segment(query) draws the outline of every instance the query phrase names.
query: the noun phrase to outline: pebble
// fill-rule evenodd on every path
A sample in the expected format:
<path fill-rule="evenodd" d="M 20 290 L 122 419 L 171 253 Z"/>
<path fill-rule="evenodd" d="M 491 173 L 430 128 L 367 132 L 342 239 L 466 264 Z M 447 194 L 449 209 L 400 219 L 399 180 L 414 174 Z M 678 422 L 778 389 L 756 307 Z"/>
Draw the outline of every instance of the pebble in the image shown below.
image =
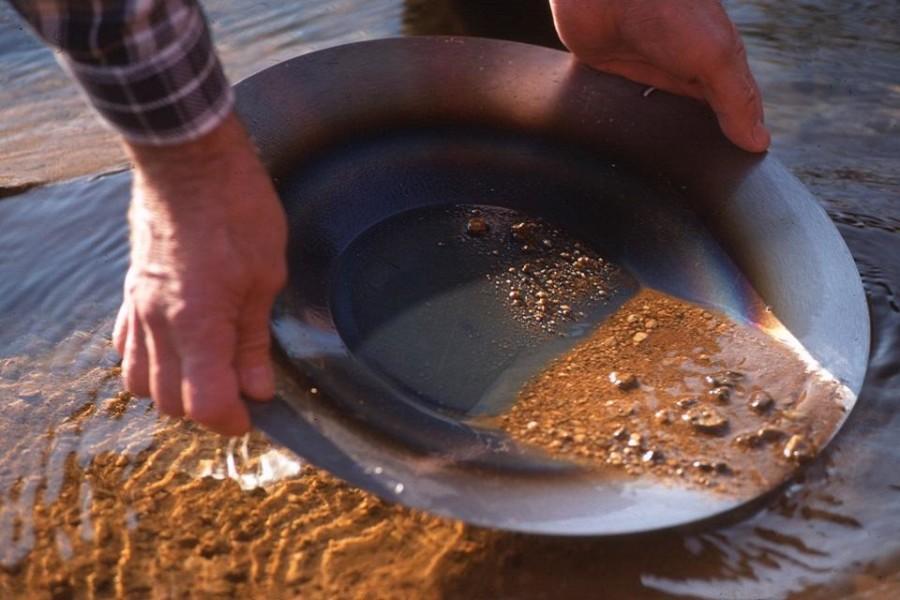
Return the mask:
<path fill-rule="evenodd" d="M 686 397 L 678 400 L 675 403 L 677 407 L 683 410 L 687 409 L 693 406 L 698 402 L 697 398 L 693 397 Z"/>
<path fill-rule="evenodd" d="M 706 406 L 698 406 L 690 409 L 682 415 L 682 419 L 690 424 L 696 430 L 704 433 L 717 434 L 724 432 L 728 425 L 728 419 L 726 418 L 714 408 Z"/>
<path fill-rule="evenodd" d="M 713 399 L 717 402 L 721 404 L 725 404 L 729 402 L 731 393 L 730 388 L 723 386 L 715 387 L 711 389 L 707 392 L 708 396 Z"/>
<path fill-rule="evenodd" d="M 765 391 L 760 390 L 752 393 L 749 400 L 749 407 L 755 412 L 762 414 L 767 412 L 773 408 L 774 404 L 774 399 Z"/>
<path fill-rule="evenodd" d="M 519 222 L 511 226 L 511 235 L 514 240 L 521 242 L 535 242 L 537 225 L 535 223 L 527 222 Z"/>
<path fill-rule="evenodd" d="M 784 457 L 799 462 L 805 462 L 813 458 L 815 451 L 811 443 L 802 435 L 796 434 L 791 436 L 787 443 L 785 444 L 783 452 Z"/>
<path fill-rule="evenodd" d="M 628 434 L 626 429 L 623 425 L 615 430 L 612 434 L 614 438 L 621 441 L 627 438 Z"/>
<path fill-rule="evenodd" d="M 638 387 L 638 380 L 633 374 L 621 372 L 611 371 L 608 377 L 609 381 L 616 387 L 621 390 L 626 391 L 634 389 Z"/>
<path fill-rule="evenodd" d="M 772 442 L 780 440 L 788 436 L 785 432 L 777 428 L 769 426 L 766 426 L 759 429 L 755 434 L 761 442 Z"/>
<path fill-rule="evenodd" d="M 736 387 L 739 382 L 744 379 L 744 375 L 739 372 L 730 370 L 712 375 L 705 375 L 704 380 L 708 386 L 712 388 L 721 387 L 727 387 L 731 388 Z"/>
<path fill-rule="evenodd" d="M 526 425 L 526 429 L 529 431 L 532 431 L 536 429 L 539 425 L 537 422 L 532 420 L 533 421 L 529 421 Z"/>
<path fill-rule="evenodd" d="M 649 335 L 645 332 L 641 331 L 634 334 L 633 339 L 634 343 L 640 343 L 646 340 L 648 336 Z"/>
<path fill-rule="evenodd" d="M 655 450 L 647 450 L 642 456 L 642 461 L 646 463 L 651 462 L 655 462 L 661 460 L 662 456 L 660 452 Z"/>
<path fill-rule="evenodd" d="M 657 328 L 658 324 L 657 320 L 653 319 L 649 319 L 644 323 L 644 327 L 651 330 Z"/>
<path fill-rule="evenodd" d="M 632 433 L 629 437 L 628 442 L 628 446 L 634 448 L 641 447 L 643 444 L 643 435 L 636 433 Z"/>
<path fill-rule="evenodd" d="M 654 413 L 654 418 L 657 423 L 663 425 L 667 425 L 673 423 L 674 417 L 671 411 L 665 409 L 661 409 Z"/>
<path fill-rule="evenodd" d="M 487 234 L 489 230 L 489 226 L 484 218 L 476 216 L 469 219 L 466 226 L 466 231 L 470 236 L 479 237 Z"/>

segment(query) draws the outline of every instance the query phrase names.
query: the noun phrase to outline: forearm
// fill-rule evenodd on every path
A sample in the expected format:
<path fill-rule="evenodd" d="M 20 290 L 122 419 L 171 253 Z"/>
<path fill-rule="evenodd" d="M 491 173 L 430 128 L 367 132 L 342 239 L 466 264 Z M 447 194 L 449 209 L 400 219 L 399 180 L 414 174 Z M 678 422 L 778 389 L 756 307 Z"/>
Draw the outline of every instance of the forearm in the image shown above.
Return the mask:
<path fill-rule="evenodd" d="M 209 189 L 218 187 L 230 178 L 241 178 L 250 170 L 254 171 L 253 176 L 259 179 L 268 178 L 259 162 L 256 149 L 236 115 L 232 112 L 212 131 L 197 139 L 173 145 L 157 146 L 125 141 L 126 151 L 134 166 L 135 185 L 153 189 L 155 193 L 145 199 L 145 204 L 152 206 L 157 213 L 164 213 L 174 218 L 181 214 L 212 206 L 219 211 L 225 210 L 228 198 L 216 197 L 207 193 Z"/>
<path fill-rule="evenodd" d="M 41 38 L 61 51 L 60 62 L 80 85 L 91 103 L 106 122 L 132 143 L 148 145 L 180 144 L 203 137 L 223 122 L 233 106 L 233 95 L 217 58 L 202 10 L 195 0 L 103 0 L 95 2 L 66 0 L 10 0 Z"/>

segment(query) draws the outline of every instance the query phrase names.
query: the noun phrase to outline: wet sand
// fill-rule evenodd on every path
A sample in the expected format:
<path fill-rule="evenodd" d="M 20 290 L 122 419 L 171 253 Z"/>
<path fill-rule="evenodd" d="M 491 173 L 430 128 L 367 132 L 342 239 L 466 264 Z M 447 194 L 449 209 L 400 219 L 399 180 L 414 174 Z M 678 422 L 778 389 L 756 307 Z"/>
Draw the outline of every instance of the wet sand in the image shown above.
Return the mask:
<path fill-rule="evenodd" d="M 844 399 L 853 395 L 827 373 L 813 370 L 798 355 L 758 327 L 736 323 L 724 315 L 649 289 L 642 289 L 577 346 L 552 361 L 523 387 L 510 411 L 498 417 L 501 427 L 513 437 L 556 455 L 590 465 L 610 467 L 634 476 L 658 478 L 673 486 L 697 487 L 746 497 L 765 492 L 785 479 L 799 463 L 809 461 L 831 436 L 844 413 Z"/>
<path fill-rule="evenodd" d="M 145 400 L 117 400 L 108 341 L 126 255 L 123 217 L 129 179 L 124 175 L 79 181 L 13 195 L 0 201 L 0 495 L 0 598 L 245 596 L 286 597 L 546 598 L 577 597 L 891 598 L 900 590 L 900 415 L 895 394 L 900 383 L 900 232 L 897 117 L 897 6 L 883 2 L 790 4 L 749 0 L 727 3 L 747 42 L 750 59 L 764 92 L 777 155 L 812 189 L 838 224 L 859 265 L 873 314 L 873 346 L 868 375 L 859 403 L 838 438 L 793 483 L 754 514 L 702 529 L 611 540 L 549 539 L 481 530 L 381 503 L 307 466 L 291 477 L 290 457 L 253 438 L 245 462 L 238 447 L 180 422 L 159 421 Z M 109 139 L 83 109 L 46 51 L 18 46 L 25 37 L 0 4 L 3 50 L 0 56 L 0 133 L 0 176 L 0 186 L 19 181 L 44 181 L 116 168 L 117 158 L 99 159 Z M 424 31 L 403 18 L 401 2 L 285 3 L 262 10 L 209 2 L 230 74 L 241 76 L 309 48 L 372 36 Z M 423 32 L 477 30 L 455 16 L 451 2 L 438 2 L 449 13 Z M 255 486 L 264 463 L 284 468 L 261 490 Z"/>

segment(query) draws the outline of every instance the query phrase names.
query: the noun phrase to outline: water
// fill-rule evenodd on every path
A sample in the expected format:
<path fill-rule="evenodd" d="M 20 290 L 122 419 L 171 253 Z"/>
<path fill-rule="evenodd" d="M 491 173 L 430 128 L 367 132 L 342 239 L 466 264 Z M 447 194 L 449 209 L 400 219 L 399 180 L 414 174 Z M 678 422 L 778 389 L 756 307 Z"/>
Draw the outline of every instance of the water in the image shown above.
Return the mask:
<path fill-rule="evenodd" d="M 772 0 L 731 0 L 727 6 L 745 36 L 751 62 L 763 90 L 776 153 L 815 193 L 844 235 L 863 276 L 873 318 L 873 344 L 868 376 L 858 404 L 842 432 L 802 479 L 753 516 L 698 532 L 665 534 L 614 541 L 536 539 L 474 529 L 383 504 L 318 474 L 252 437 L 246 450 L 184 424 L 158 419 L 145 401 L 118 401 L 109 338 L 127 255 L 124 216 L 129 174 L 113 172 L 125 163 L 111 136 L 91 118 L 47 51 L 22 31 L 4 4 L 0 10 L 0 195 L 0 241 L 0 397 L 3 403 L 0 473 L 0 595 L 113 594 L 258 593 L 286 590 L 310 596 L 380 595 L 449 597 L 670 596 L 754 598 L 786 597 L 891 596 L 900 588 L 900 424 L 896 395 L 900 378 L 900 4 L 894 2 L 821 0 L 785 3 Z M 406 33 L 511 30 L 450 1 L 356 0 L 240 3 L 225 0 L 206 3 L 229 75 L 235 80 L 298 53 L 343 42 Z M 16 194 L 16 185 L 54 183 Z"/>

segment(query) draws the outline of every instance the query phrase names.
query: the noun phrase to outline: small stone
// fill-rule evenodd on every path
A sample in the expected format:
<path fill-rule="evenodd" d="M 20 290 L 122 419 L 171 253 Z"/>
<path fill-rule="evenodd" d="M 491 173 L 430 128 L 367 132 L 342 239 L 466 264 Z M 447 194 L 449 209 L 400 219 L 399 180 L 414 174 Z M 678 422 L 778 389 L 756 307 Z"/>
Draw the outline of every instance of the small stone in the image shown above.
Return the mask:
<path fill-rule="evenodd" d="M 628 434 L 626 429 L 623 425 L 615 430 L 612 434 L 613 438 L 621 441 L 627 438 Z"/>
<path fill-rule="evenodd" d="M 529 431 L 534 431 L 539 425 L 537 422 L 532 420 L 533 421 L 529 421 L 526 425 L 526 429 Z"/>
<path fill-rule="evenodd" d="M 535 223 L 529 222 L 520 222 L 511 226 L 511 235 L 514 240 L 520 242 L 534 242 L 536 239 L 536 231 L 537 227 Z"/>
<path fill-rule="evenodd" d="M 646 332 L 641 331 L 634 334 L 633 339 L 632 337 L 633 342 L 637 344 L 641 343 L 647 339 L 648 335 Z"/>
<path fill-rule="evenodd" d="M 719 434 L 724 432 L 728 426 L 728 419 L 719 413 L 716 409 L 706 406 L 698 406 L 690 408 L 681 418 L 688 423 L 697 431 L 710 434 Z"/>
<path fill-rule="evenodd" d="M 755 434 L 761 442 L 774 442 L 779 441 L 787 437 L 787 434 L 783 431 L 774 427 L 766 426 L 759 429 Z"/>
<path fill-rule="evenodd" d="M 655 329 L 658 325 L 658 324 L 657 320 L 653 319 L 648 319 L 644 324 L 645 328 L 650 330 Z"/>
<path fill-rule="evenodd" d="M 725 404 L 729 402 L 731 393 L 730 388 L 723 386 L 718 386 L 720 387 L 715 387 L 709 390 L 707 394 L 710 398 L 721 404 Z"/>
<path fill-rule="evenodd" d="M 747 448 L 757 448 L 761 443 L 760 438 L 754 433 L 743 433 L 736 435 L 733 439 L 733 444 Z"/>
<path fill-rule="evenodd" d="M 663 425 L 667 425 L 673 423 L 674 417 L 671 411 L 665 409 L 661 409 L 654 413 L 654 418 L 657 423 Z"/>
<path fill-rule="evenodd" d="M 628 446 L 634 448 L 640 448 L 643 444 L 643 435 L 636 433 L 632 433 L 629 437 L 628 442 Z"/>
<path fill-rule="evenodd" d="M 697 460 L 692 462 L 692 466 L 693 468 L 702 472 L 711 472 L 714 470 L 714 466 L 710 463 L 702 461 Z"/>
<path fill-rule="evenodd" d="M 517 300 L 521 298 L 521 293 L 517 290 L 512 290 L 514 291 L 510 291 L 508 295 L 509 299 L 513 300 Z"/>
<path fill-rule="evenodd" d="M 787 458 L 799 462 L 805 462 L 813 458 L 815 450 L 812 444 L 803 435 L 795 434 L 789 439 L 784 448 L 783 455 Z"/>
<path fill-rule="evenodd" d="M 642 462 L 646 463 L 655 462 L 661 460 L 662 456 L 659 451 L 652 450 L 648 450 L 643 454 L 641 458 Z"/>
<path fill-rule="evenodd" d="M 678 408 L 684 410 L 689 408 L 697 404 L 698 400 L 696 397 L 685 397 L 676 401 L 675 403 Z"/>
<path fill-rule="evenodd" d="M 619 452 L 613 451 L 608 455 L 607 459 L 607 463 L 614 465 L 619 465 L 623 464 L 623 456 Z"/>
<path fill-rule="evenodd" d="M 483 217 L 476 216 L 469 219 L 466 226 L 466 231 L 470 236 L 477 237 L 483 236 L 489 232 L 489 226 Z"/>
<path fill-rule="evenodd" d="M 621 372 L 611 371 L 608 377 L 609 381 L 616 387 L 621 390 L 626 391 L 634 389 L 638 386 L 638 380 L 633 374 Z"/>
<path fill-rule="evenodd" d="M 737 386 L 740 381 L 744 379 L 744 375 L 742 373 L 734 371 L 726 371 L 711 375 L 706 375 L 704 378 L 705 383 L 711 388 L 720 387 L 726 387 L 733 388 Z"/>
<path fill-rule="evenodd" d="M 771 410 L 774 406 L 774 399 L 766 391 L 759 390 L 751 394 L 749 401 L 749 406 L 755 413 L 763 414 Z"/>
<path fill-rule="evenodd" d="M 640 318 L 640 316 L 636 314 L 629 314 L 625 320 L 629 323 L 633 323 L 637 322 Z"/>

